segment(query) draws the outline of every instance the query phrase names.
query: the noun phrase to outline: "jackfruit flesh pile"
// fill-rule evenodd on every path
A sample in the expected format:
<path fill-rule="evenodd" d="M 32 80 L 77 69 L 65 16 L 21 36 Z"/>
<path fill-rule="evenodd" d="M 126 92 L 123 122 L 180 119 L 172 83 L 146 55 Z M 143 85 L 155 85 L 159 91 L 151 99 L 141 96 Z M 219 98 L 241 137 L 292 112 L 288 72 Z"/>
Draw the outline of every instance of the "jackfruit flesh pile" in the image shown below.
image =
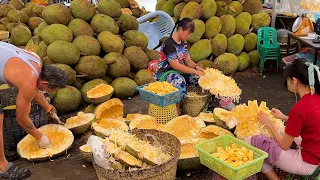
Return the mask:
<path fill-rule="evenodd" d="M 164 95 L 172 93 L 178 91 L 178 89 L 171 84 L 165 81 L 161 82 L 160 82 L 156 81 L 158 82 L 153 82 L 149 84 L 149 85 L 142 88 L 144 90 L 154 93 L 158 95 Z"/>
<path fill-rule="evenodd" d="M 238 167 L 247 163 L 253 160 L 254 160 L 254 154 L 252 150 L 249 150 L 245 147 L 243 147 L 239 148 L 236 144 L 232 144 L 230 148 L 230 146 L 226 146 L 225 150 L 223 147 L 217 147 L 217 151 L 216 153 L 212 153 L 212 156 L 216 157 L 225 162 L 231 166 L 236 167 Z"/>

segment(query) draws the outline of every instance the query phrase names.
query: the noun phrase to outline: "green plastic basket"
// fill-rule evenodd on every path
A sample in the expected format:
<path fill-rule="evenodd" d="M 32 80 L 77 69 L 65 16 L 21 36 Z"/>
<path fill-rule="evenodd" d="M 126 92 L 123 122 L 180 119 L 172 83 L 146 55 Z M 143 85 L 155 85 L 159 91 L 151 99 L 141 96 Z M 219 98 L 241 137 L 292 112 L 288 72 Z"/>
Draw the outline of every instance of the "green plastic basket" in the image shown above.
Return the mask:
<path fill-rule="evenodd" d="M 269 155 L 265 152 L 252 146 L 244 141 L 240 140 L 229 135 L 222 135 L 217 137 L 200 143 L 195 146 L 199 153 L 200 161 L 201 163 L 222 176 L 228 179 L 237 180 L 241 180 L 260 172 L 264 161 Z M 230 146 L 234 143 L 239 147 L 245 147 L 249 150 L 252 150 L 254 153 L 254 160 L 243 165 L 238 167 L 233 167 L 228 164 L 220 159 L 213 156 L 211 154 L 216 152 L 217 147 L 221 147 L 225 148 L 226 146 Z"/>

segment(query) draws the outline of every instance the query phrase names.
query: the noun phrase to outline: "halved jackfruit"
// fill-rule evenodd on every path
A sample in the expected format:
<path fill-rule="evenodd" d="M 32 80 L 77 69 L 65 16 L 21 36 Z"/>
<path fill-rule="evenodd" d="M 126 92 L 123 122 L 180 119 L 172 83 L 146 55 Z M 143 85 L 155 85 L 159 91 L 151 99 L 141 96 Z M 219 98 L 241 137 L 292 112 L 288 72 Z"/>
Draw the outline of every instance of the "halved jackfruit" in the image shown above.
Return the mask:
<path fill-rule="evenodd" d="M 98 123 L 94 122 L 92 123 L 92 127 L 96 135 L 103 138 L 110 135 L 110 129 L 128 130 L 129 128 L 125 122 L 120 120 L 114 119 L 101 119 Z"/>
<path fill-rule="evenodd" d="M 85 144 L 85 145 L 80 146 L 79 149 L 81 154 L 86 161 L 91 162 L 92 162 L 93 157 L 92 156 L 93 154 L 89 146 Z"/>
<path fill-rule="evenodd" d="M 70 118 L 66 120 L 66 122 L 64 125 L 64 126 L 72 131 L 74 135 L 82 134 L 90 130 L 92 122 L 94 122 L 95 118 L 95 117 L 93 113 L 85 113 L 81 111 L 77 113 L 77 115 Z"/>
<path fill-rule="evenodd" d="M 210 125 L 215 123 L 215 120 L 213 116 L 213 113 L 210 113 L 200 112 L 200 114 L 196 117 L 199 118 L 205 122 L 207 124 L 205 125 Z"/>
<path fill-rule="evenodd" d="M 52 146 L 52 147 L 44 149 L 40 149 L 38 145 L 37 141 L 34 137 L 29 134 L 22 139 L 18 144 L 17 146 L 17 150 L 20 156 L 31 161 L 40 161 L 55 157 L 60 155 L 66 152 L 71 146 L 74 140 L 74 137 L 71 131 L 67 128 L 61 125 L 55 124 L 48 124 L 38 128 L 38 130 L 47 136 L 51 140 Z"/>
<path fill-rule="evenodd" d="M 220 136 L 221 135 L 226 134 L 230 135 L 234 137 L 234 136 L 231 132 L 227 130 L 222 128 L 215 125 L 210 125 L 208 126 L 207 126 L 201 129 L 197 137 L 200 138 L 204 138 L 209 139 Z"/>
<path fill-rule="evenodd" d="M 238 123 L 237 119 L 236 119 L 231 111 L 226 110 L 222 108 L 215 108 L 213 112 L 213 116 L 217 125 L 220 127 L 227 129 L 231 129 L 235 127 Z"/>
<path fill-rule="evenodd" d="M 112 119 L 123 118 L 123 106 L 124 106 L 120 99 L 116 98 L 113 98 L 97 106 L 94 113 L 97 120 L 98 121 L 101 119 Z"/>
<path fill-rule="evenodd" d="M 175 136 L 179 139 L 182 139 L 195 138 L 199 132 L 201 128 L 202 128 L 206 126 L 203 120 L 196 118 L 191 117 L 187 115 L 182 115 L 184 116 L 180 116 L 173 119 L 167 123 L 166 123 L 162 129 L 162 131 L 167 132 Z"/>
<path fill-rule="evenodd" d="M 92 100 L 98 104 L 102 103 L 110 99 L 111 96 L 113 95 L 114 89 L 111 85 L 106 84 L 102 83 L 103 84 L 100 84 L 91 89 L 87 92 L 87 97 Z"/>
<path fill-rule="evenodd" d="M 142 115 L 135 118 L 131 121 L 129 125 L 130 129 L 135 129 L 133 128 L 142 129 L 155 129 L 160 130 L 163 126 L 163 124 L 158 124 L 155 117 L 147 115 Z"/>
<path fill-rule="evenodd" d="M 180 140 L 181 144 L 181 148 L 180 155 L 178 163 L 178 169 L 183 170 L 188 170 L 200 168 L 202 166 L 200 162 L 198 151 L 194 148 L 195 145 L 201 142 L 207 140 L 204 138 L 190 138 L 192 139 L 188 139 Z"/>
<path fill-rule="evenodd" d="M 136 113 L 132 114 L 127 114 L 126 118 L 124 119 L 127 124 L 128 126 L 132 120 L 138 117 L 142 116 L 144 115 L 139 113 Z"/>

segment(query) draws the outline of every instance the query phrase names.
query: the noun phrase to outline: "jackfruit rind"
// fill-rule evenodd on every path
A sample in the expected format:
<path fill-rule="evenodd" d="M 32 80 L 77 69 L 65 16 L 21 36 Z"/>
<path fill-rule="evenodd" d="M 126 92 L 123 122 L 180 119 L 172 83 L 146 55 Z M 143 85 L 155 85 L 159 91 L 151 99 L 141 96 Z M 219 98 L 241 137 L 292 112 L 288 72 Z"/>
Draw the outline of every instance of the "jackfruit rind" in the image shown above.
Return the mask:
<path fill-rule="evenodd" d="M 94 15 L 95 15 L 96 11 L 94 4 L 86 0 L 72 0 L 70 5 L 72 16 L 75 18 L 79 18 L 84 20 L 87 21 L 91 20 Z"/>
<path fill-rule="evenodd" d="M 195 62 L 197 62 L 201 60 L 205 59 L 212 53 L 212 49 L 210 41 L 207 39 L 202 39 L 192 45 L 189 52 L 191 59 Z"/>
<path fill-rule="evenodd" d="M 82 35 L 86 35 L 94 37 L 95 33 L 92 27 L 85 21 L 81 19 L 74 19 L 70 21 L 68 25 L 68 29 L 69 27 L 73 33 L 73 37 L 75 38 Z"/>
<path fill-rule="evenodd" d="M 82 35 L 75 38 L 72 43 L 77 46 L 77 47 L 80 51 L 81 55 L 94 55 L 98 56 L 99 55 L 101 50 L 101 46 L 98 40 L 91 36 L 86 35 Z"/>
<path fill-rule="evenodd" d="M 95 79 L 90 81 L 89 81 L 84 84 L 83 85 L 81 89 L 82 99 L 83 97 L 84 102 L 95 105 L 97 104 L 101 104 L 102 103 L 106 101 L 102 101 L 98 99 L 92 99 L 87 97 L 87 92 L 91 89 L 97 86 L 97 85 L 104 84 L 108 84 L 102 79 Z"/>
<path fill-rule="evenodd" d="M 34 2 L 29 2 L 27 3 L 26 3 L 24 7 L 30 9 L 31 9 L 37 4 Z"/>
<path fill-rule="evenodd" d="M 119 27 L 122 32 L 125 32 L 129 30 L 138 30 L 139 24 L 137 20 L 134 16 L 127 14 L 122 14 L 117 21 L 117 23 Z"/>
<path fill-rule="evenodd" d="M 76 71 L 74 70 L 69 66 L 65 64 L 61 64 L 57 63 L 56 64 L 52 64 L 52 66 L 56 67 L 62 70 L 67 73 L 68 77 L 67 79 L 67 83 L 65 84 L 69 85 L 73 83 L 76 79 Z"/>
<path fill-rule="evenodd" d="M 55 41 L 60 40 L 66 41 L 71 43 L 73 39 L 73 35 L 71 30 L 66 26 L 61 24 L 52 24 L 50 25 L 45 27 L 42 31 L 40 35 L 43 41 L 48 45 L 49 45 Z"/>
<path fill-rule="evenodd" d="M 96 14 L 92 19 L 90 24 L 93 29 L 97 35 L 104 31 L 109 31 L 114 34 L 117 35 L 119 32 L 119 28 L 115 20 L 109 16 L 102 14 Z"/>
<path fill-rule="evenodd" d="M 197 138 L 211 139 L 217 137 L 221 135 L 227 134 L 233 137 L 235 137 L 234 134 L 227 130 L 218 126 L 214 125 L 211 125 L 207 126 L 201 129 L 198 135 L 197 134 Z"/>
<path fill-rule="evenodd" d="M 178 19 L 180 19 L 180 15 L 183 9 L 183 7 L 187 4 L 184 2 L 182 2 L 178 4 L 174 7 L 174 11 L 173 14 L 174 12 L 174 17 Z"/>
<path fill-rule="evenodd" d="M 17 46 L 25 46 L 32 37 L 32 34 L 30 30 L 22 25 L 18 24 L 20 25 L 18 25 L 12 29 L 10 39 L 11 43 Z"/>
<path fill-rule="evenodd" d="M 59 24 L 68 25 L 68 24 L 71 20 L 71 12 L 67 6 L 57 3 L 56 4 L 52 4 L 48 6 L 43 10 L 42 14 L 42 18 L 49 24 Z"/>
<path fill-rule="evenodd" d="M 30 19 L 29 17 L 28 24 L 28 25 L 33 32 L 42 22 L 45 22 L 42 18 L 38 17 L 31 17 Z"/>
<path fill-rule="evenodd" d="M 44 149 L 40 149 L 35 138 L 29 134 L 22 139 L 18 144 L 17 146 L 17 150 L 19 154 L 21 157 L 30 161 L 41 161 L 58 156 L 62 155 L 63 154 L 70 148 L 73 143 L 74 139 L 74 137 L 71 131 L 67 128 L 61 125 L 53 124 L 48 124 L 38 128 L 39 131 L 48 136 L 51 141 L 52 145 L 52 147 Z"/>
<path fill-rule="evenodd" d="M 214 61 L 214 68 L 219 69 L 217 70 L 223 71 L 223 74 L 228 75 L 233 73 L 236 72 L 237 69 L 239 64 L 238 58 L 233 54 L 229 53 L 225 53 L 217 57 Z"/>
<path fill-rule="evenodd" d="M 226 36 L 223 34 L 217 34 L 211 41 L 212 51 L 212 55 L 213 53 L 216 57 L 224 53 L 225 53 L 225 52 L 227 48 L 227 40 L 228 40 Z"/>
<path fill-rule="evenodd" d="M 32 12 L 32 8 L 22 8 L 20 11 L 25 13 L 28 17 L 28 18 L 35 17 L 36 17 L 36 14 Z M 1 13 L 0 15 L 1 17 Z"/>
<path fill-rule="evenodd" d="M 104 58 L 108 65 L 108 69 L 107 74 L 111 76 L 112 78 L 123 77 L 128 76 L 130 72 L 130 63 L 128 59 L 122 54 L 114 52 L 110 52 L 112 53 L 107 54 Z"/>
<path fill-rule="evenodd" d="M 222 26 L 221 31 L 220 33 L 225 35 L 228 39 L 230 37 L 234 34 L 236 27 L 236 25 L 234 17 L 228 14 L 221 16 L 220 19 Z"/>
<path fill-rule="evenodd" d="M 0 31 L 7 31 L 7 30 L 6 26 L 5 26 L 1 24 L 0 25 Z"/>
<path fill-rule="evenodd" d="M 142 115 L 140 116 L 135 118 L 130 122 L 129 127 L 131 129 L 136 129 L 134 128 L 141 129 L 155 129 L 160 130 L 162 128 L 162 124 L 158 124 L 155 117 L 147 115 Z"/>
<path fill-rule="evenodd" d="M 204 69 L 209 68 L 213 68 L 213 61 L 207 60 L 205 59 L 200 61 L 196 64 L 198 65 Z"/>
<path fill-rule="evenodd" d="M 204 38 L 208 39 L 212 39 L 213 38 L 221 31 L 223 26 L 219 18 L 214 16 L 214 17 L 209 18 L 206 22 L 205 25 L 205 29 Z"/>
<path fill-rule="evenodd" d="M 35 28 L 34 32 L 33 32 L 35 36 L 40 36 L 44 28 L 48 26 L 49 25 L 45 22 L 40 23 L 37 27 L 38 28 Z"/>
<path fill-rule="evenodd" d="M 243 4 L 243 11 L 250 13 L 251 15 L 256 14 L 262 11 L 262 2 L 259 0 L 246 0 Z"/>
<path fill-rule="evenodd" d="M 181 151 L 180 155 L 179 160 L 182 159 L 192 158 L 197 157 L 199 156 L 198 151 L 193 147 L 197 144 L 208 139 L 203 138 L 189 138 L 191 139 L 186 139 L 180 140 L 181 144 Z"/>
<path fill-rule="evenodd" d="M 42 5 L 37 5 L 39 4 L 35 5 L 32 9 L 33 13 L 35 13 L 37 16 L 42 18 L 42 14 L 44 10 L 46 7 Z"/>
<path fill-rule="evenodd" d="M 241 71 L 239 72 L 246 70 L 249 66 L 250 65 L 249 56 L 246 52 L 241 52 L 237 57 L 239 61 L 239 65 L 237 71 Z"/>
<path fill-rule="evenodd" d="M 270 15 L 264 12 L 262 12 L 252 15 L 252 22 L 251 24 L 253 28 L 254 26 L 254 30 L 258 31 L 257 30 L 261 27 L 268 26 L 270 25 L 270 19 L 271 21 Z"/>
<path fill-rule="evenodd" d="M 101 14 L 104 14 L 113 18 L 117 18 L 121 16 L 122 12 L 121 11 L 121 7 L 119 3 L 114 0 L 100 0 L 98 3 L 98 9 Z"/>
<path fill-rule="evenodd" d="M 258 67 L 260 59 L 259 55 L 258 50 L 254 50 L 248 53 L 250 62 L 250 67 Z"/>
<path fill-rule="evenodd" d="M 123 106 L 124 106 L 120 99 L 116 98 L 113 98 L 97 106 L 94 113 L 97 121 L 99 121 L 102 119 L 113 119 L 122 118 L 123 116 Z"/>
<path fill-rule="evenodd" d="M 227 14 L 229 14 L 233 16 L 234 17 L 235 17 L 240 14 L 243 10 L 243 7 L 241 3 L 237 1 L 233 1 L 229 4 L 228 5 Z"/>
<path fill-rule="evenodd" d="M 180 15 L 180 19 L 187 17 L 193 20 L 194 19 L 199 19 L 201 17 L 202 11 L 202 5 L 200 5 L 196 2 L 192 1 L 190 2 L 189 2 L 184 6 L 182 11 Z"/>
<path fill-rule="evenodd" d="M 200 5 L 203 5 L 202 12 L 201 18 L 202 17 L 204 19 L 208 19 L 214 16 L 215 16 L 217 10 L 217 6 L 215 1 L 213 0 L 202 0 Z"/>
<path fill-rule="evenodd" d="M 47 49 L 47 55 L 51 61 L 55 62 L 56 63 L 60 63 L 69 65 L 73 65 L 77 63 L 79 60 L 80 56 L 80 52 L 78 48 L 73 44 L 62 40 L 58 40 L 50 44 Z"/>
<path fill-rule="evenodd" d="M 143 33 L 136 30 L 130 30 L 126 32 L 123 35 L 125 39 L 125 44 L 126 42 L 127 47 L 132 46 L 136 46 L 140 47 L 144 50 L 146 50 L 148 46 L 148 37 Z"/>
<path fill-rule="evenodd" d="M 98 122 L 93 122 L 92 124 L 92 128 L 97 136 L 104 138 L 105 137 L 110 135 L 110 130 L 113 129 L 123 130 L 125 131 L 129 130 L 129 128 L 127 124 L 124 121 L 116 119 L 111 119 L 106 118 L 102 119 Z"/>
<path fill-rule="evenodd" d="M 115 97 L 123 99 L 124 98 L 128 98 L 133 96 L 137 91 L 136 89 L 138 85 L 137 85 L 135 81 L 129 78 L 125 77 L 119 77 L 115 79 L 111 84 L 112 85 L 114 89 L 114 93 Z"/>
<path fill-rule="evenodd" d="M 257 35 L 254 33 L 250 33 L 244 36 L 245 43 L 244 48 L 244 50 L 247 52 L 254 51 L 252 50 L 256 49 L 257 43 Z"/>
<path fill-rule="evenodd" d="M 123 53 L 129 61 L 130 62 L 130 66 L 134 69 L 138 71 L 138 70 L 145 69 L 149 66 L 148 65 L 149 60 L 146 54 L 140 47 L 134 46 L 130 46 L 125 49 Z"/>
<path fill-rule="evenodd" d="M 23 1 L 19 0 L 10 0 L 8 4 L 14 7 L 15 9 L 20 10 L 24 7 L 24 5 Z"/>
<path fill-rule="evenodd" d="M 75 69 L 79 75 L 80 74 L 86 75 L 86 79 L 92 79 L 101 78 L 106 74 L 107 68 L 107 64 L 103 59 L 98 56 L 97 56 L 91 55 L 93 56 L 82 56 L 79 60 L 75 67 Z"/>
<path fill-rule="evenodd" d="M 110 99 L 111 96 L 113 95 L 114 89 L 111 85 L 106 84 L 102 83 L 103 84 L 100 84 L 91 89 L 87 92 L 87 96 L 88 98 L 100 103 L 104 102 Z"/>
<path fill-rule="evenodd" d="M 158 0 L 156 4 L 155 10 L 162 10 L 162 8 L 163 4 L 167 1 L 165 0 Z M 143 17 L 143 14 L 142 15 Z"/>
<path fill-rule="evenodd" d="M 131 5 L 130 4 L 128 0 L 116 0 L 116 2 L 118 2 L 120 4 L 121 8 L 127 8 Z"/>
<path fill-rule="evenodd" d="M 229 38 L 228 37 L 227 50 L 228 52 L 236 55 L 240 54 L 243 49 L 244 45 L 244 40 L 243 36 L 239 34 L 236 34 L 234 35 Z"/>
<path fill-rule="evenodd" d="M 9 24 L 10 23 L 7 17 L 3 17 L 5 18 L 0 19 L 0 23 L 5 26 Z"/>
<path fill-rule="evenodd" d="M 83 112 L 86 113 L 94 113 L 94 111 L 96 107 L 96 105 L 91 104 L 89 105 L 85 108 Z"/>
<path fill-rule="evenodd" d="M 19 23 L 19 22 L 23 23 L 27 23 L 29 18 L 28 17 L 24 12 L 19 11 L 15 10 L 12 10 L 8 12 L 7 17 L 10 22 L 14 22 Z"/>
<path fill-rule="evenodd" d="M 193 20 L 194 26 L 195 24 L 195 28 L 194 32 L 191 33 L 189 38 L 188 41 L 190 43 L 194 43 L 200 40 L 203 35 L 205 32 L 205 25 L 203 21 L 198 19 L 194 19 L 196 20 Z"/>
<path fill-rule="evenodd" d="M 122 39 L 118 36 L 113 34 L 112 32 L 108 31 L 102 31 L 98 36 L 98 38 L 97 38 L 100 43 L 102 48 L 106 53 L 115 52 L 122 53 L 124 48 L 124 43 Z"/>
<path fill-rule="evenodd" d="M 216 2 L 217 10 L 215 15 L 219 17 L 226 14 L 228 8 L 227 4 L 223 1 L 218 1 Z"/>
<path fill-rule="evenodd" d="M 154 80 L 153 74 L 147 69 L 142 69 L 138 71 L 135 75 L 134 80 L 137 84 L 139 86 L 153 82 Z"/>
<path fill-rule="evenodd" d="M 88 131 L 90 131 L 91 127 L 91 124 L 94 122 L 95 118 L 94 114 L 92 113 L 85 113 L 81 111 L 79 112 L 78 112 L 76 116 L 71 117 L 67 119 L 65 125 L 64 123 L 64 127 L 68 128 L 74 135 L 82 134 Z"/>
<path fill-rule="evenodd" d="M 155 50 L 151 50 L 147 49 L 146 52 L 147 57 L 148 55 L 149 61 L 156 60 L 159 58 L 159 52 Z"/>
<path fill-rule="evenodd" d="M 165 12 L 171 16 L 171 17 L 174 16 L 174 8 L 176 5 L 174 1 L 175 0 L 169 0 L 167 1 L 162 5 L 161 10 Z"/>
<path fill-rule="evenodd" d="M 57 110 L 58 112 L 62 113 L 66 113 L 73 112 L 77 110 L 79 106 L 82 101 L 82 97 L 80 91 L 76 88 L 72 86 L 68 86 L 68 85 L 64 87 L 66 88 L 62 88 L 58 90 L 55 96 L 52 101 L 54 106 Z"/>
<path fill-rule="evenodd" d="M 241 13 L 237 16 L 235 18 L 236 26 L 235 33 L 237 34 L 246 35 L 249 31 L 250 26 L 252 21 L 251 15 L 250 14 L 246 12 L 243 12 Z"/>

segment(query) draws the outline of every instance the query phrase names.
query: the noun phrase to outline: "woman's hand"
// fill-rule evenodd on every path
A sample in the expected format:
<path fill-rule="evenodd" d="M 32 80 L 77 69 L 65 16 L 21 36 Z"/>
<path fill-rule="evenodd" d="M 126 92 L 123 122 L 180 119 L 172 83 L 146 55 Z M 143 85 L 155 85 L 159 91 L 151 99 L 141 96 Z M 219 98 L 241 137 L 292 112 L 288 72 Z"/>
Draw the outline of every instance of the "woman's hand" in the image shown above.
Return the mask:
<path fill-rule="evenodd" d="M 204 71 L 204 69 L 200 66 L 198 65 L 197 64 L 195 69 L 199 71 Z"/>
<path fill-rule="evenodd" d="M 258 114 L 258 119 L 261 124 L 267 126 L 265 127 L 272 128 L 270 127 L 274 124 L 272 120 L 265 114 L 261 112 Z"/>
<path fill-rule="evenodd" d="M 275 118 L 282 119 L 284 120 L 286 116 L 279 110 L 275 108 L 272 108 L 270 114 L 274 116 Z"/>
<path fill-rule="evenodd" d="M 196 70 L 195 74 L 199 76 L 201 76 L 205 74 L 203 71 Z"/>

